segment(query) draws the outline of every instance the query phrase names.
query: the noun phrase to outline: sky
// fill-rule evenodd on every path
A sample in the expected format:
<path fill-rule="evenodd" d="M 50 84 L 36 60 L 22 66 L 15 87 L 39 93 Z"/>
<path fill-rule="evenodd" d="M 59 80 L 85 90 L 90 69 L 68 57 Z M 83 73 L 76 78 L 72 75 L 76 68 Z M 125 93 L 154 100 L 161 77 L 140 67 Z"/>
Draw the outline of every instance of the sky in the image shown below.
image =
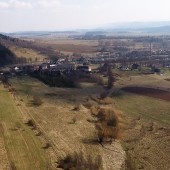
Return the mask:
<path fill-rule="evenodd" d="M 130 22 L 165 21 L 170 21 L 170 0 L 0 0 L 0 32 L 6 32 L 29 31 L 52 31 L 80 29 L 95 28 L 103 26 L 108 24 L 115 23 Z"/>

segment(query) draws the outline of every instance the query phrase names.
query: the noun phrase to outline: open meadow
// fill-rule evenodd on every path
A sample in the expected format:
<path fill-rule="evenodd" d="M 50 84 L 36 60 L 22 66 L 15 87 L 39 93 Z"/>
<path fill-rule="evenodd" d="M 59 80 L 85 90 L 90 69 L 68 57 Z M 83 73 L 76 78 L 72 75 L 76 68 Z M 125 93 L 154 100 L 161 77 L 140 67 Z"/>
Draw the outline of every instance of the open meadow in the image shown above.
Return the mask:
<path fill-rule="evenodd" d="M 94 55 L 96 53 L 98 46 L 98 40 L 79 40 L 68 38 L 57 38 L 45 37 L 39 38 L 41 39 L 36 38 L 33 40 L 42 46 L 48 46 L 54 50 L 58 50 L 63 53 L 66 54 L 70 55 L 74 53 L 76 53 L 88 55 Z"/>
<path fill-rule="evenodd" d="M 49 87 L 37 80 L 27 76 L 25 77 L 20 77 L 11 79 L 10 82 L 16 90 L 17 95 L 24 101 L 20 107 L 23 112 L 27 115 L 26 117 L 34 121 L 36 125 L 36 130 L 41 132 L 40 136 L 44 137 L 49 145 L 47 149 L 47 154 L 50 159 L 51 166 L 55 169 L 59 165 L 59 161 L 70 155 L 78 154 L 82 155 L 84 159 L 91 160 L 93 164 L 102 167 L 95 169 L 110 169 L 115 170 L 119 169 L 125 165 L 125 153 L 122 149 L 121 144 L 117 140 L 111 144 L 106 144 L 104 148 L 98 143 L 97 138 L 97 134 L 91 113 L 89 107 L 99 105 L 95 101 L 91 100 L 90 96 L 98 96 L 104 90 L 102 86 L 99 86 L 93 83 L 82 83 L 80 88 L 65 88 Z M 41 100 L 41 105 L 35 105 L 31 102 L 35 96 Z M 106 106 L 111 108 L 112 106 Z"/>

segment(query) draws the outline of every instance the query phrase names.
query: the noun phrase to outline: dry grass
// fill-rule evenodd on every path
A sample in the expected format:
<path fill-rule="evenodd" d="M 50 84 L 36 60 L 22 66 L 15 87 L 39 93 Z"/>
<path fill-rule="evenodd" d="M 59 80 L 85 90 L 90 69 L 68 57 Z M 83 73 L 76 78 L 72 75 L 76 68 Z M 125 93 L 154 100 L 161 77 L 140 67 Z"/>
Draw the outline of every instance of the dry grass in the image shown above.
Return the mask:
<path fill-rule="evenodd" d="M 112 104 L 113 103 L 113 99 L 111 97 L 99 98 L 92 96 L 91 95 L 91 99 L 99 104 L 106 105 Z"/>
<path fill-rule="evenodd" d="M 82 53 L 89 54 L 89 55 L 96 52 L 98 43 L 98 41 L 94 40 L 82 40 L 66 39 L 54 39 L 45 38 L 41 39 L 36 39 L 36 42 L 41 43 L 41 45 L 49 46 L 55 50 L 58 50 L 62 52 L 66 52 L 66 54 L 77 53 Z"/>
<path fill-rule="evenodd" d="M 59 45 L 68 44 L 81 45 L 96 46 L 98 45 L 98 40 L 80 40 L 65 38 L 50 38 L 52 37 L 49 38 L 35 39 L 38 43 L 40 41 L 47 44 L 51 43 L 54 44 L 61 44 Z"/>
<path fill-rule="evenodd" d="M 43 102 L 41 98 L 39 98 L 41 97 L 37 95 L 33 95 L 32 100 L 29 100 L 31 101 L 27 104 L 30 106 L 36 106 L 37 107 L 43 104 Z"/>
<path fill-rule="evenodd" d="M 169 112 L 170 108 L 169 106 L 169 102 L 144 96 L 129 93 L 121 92 L 121 97 L 113 94 L 114 101 L 117 107 L 122 109 L 125 114 L 126 124 L 127 127 L 124 131 L 123 139 L 124 143 L 123 144 L 128 155 L 128 162 L 129 170 L 134 169 L 144 169 L 148 170 L 161 169 L 169 169 L 169 165 L 170 153 L 169 147 L 167 147 L 167 141 L 170 141 L 169 136 L 167 136 L 169 127 L 169 123 L 170 119 Z M 138 86 L 152 87 L 156 88 L 158 87 L 162 89 L 168 87 L 169 82 L 164 80 L 164 76 L 154 75 L 148 76 L 133 76 L 131 82 L 127 81 L 124 81 L 125 85 L 128 84 L 135 84 Z M 160 153 L 158 158 L 157 153 Z"/>
<path fill-rule="evenodd" d="M 23 57 L 30 61 L 30 62 L 41 61 L 41 62 L 46 58 L 48 57 L 43 55 L 42 55 L 35 51 L 30 49 L 25 48 L 21 48 L 13 46 L 11 46 L 10 49 L 15 55 L 19 58 Z M 31 58 L 31 61 L 30 60 Z"/>
<path fill-rule="evenodd" d="M 80 104 L 87 99 L 89 93 L 97 94 L 98 89 L 94 87 L 86 87 L 82 89 L 74 89 L 54 88 L 50 88 L 46 86 L 43 86 L 41 82 L 34 80 L 33 83 L 28 79 L 17 80 L 13 80 L 13 84 L 15 84 L 16 89 L 22 97 L 27 104 L 27 100 L 25 90 L 23 90 L 27 81 L 28 84 L 32 84 L 32 92 L 29 94 L 34 94 L 40 96 L 44 103 L 38 107 L 26 107 L 31 114 L 33 116 L 48 135 L 55 145 L 57 149 L 57 158 L 61 156 L 66 155 L 72 151 L 79 152 L 81 149 L 85 155 L 88 154 L 92 155 L 95 157 L 100 153 L 100 149 L 98 145 L 91 145 L 91 143 L 84 144 L 84 139 L 95 139 L 95 131 L 94 126 L 87 121 L 87 118 L 91 115 L 85 107 Z M 49 95 L 45 95 L 48 93 Z M 55 94 L 57 95 L 50 95 Z"/>
<path fill-rule="evenodd" d="M 67 155 L 74 152 L 79 153 L 81 150 L 85 156 L 85 160 L 90 154 L 94 162 L 94 160 L 98 155 L 102 155 L 103 153 L 99 144 L 98 146 L 96 130 L 94 124 L 87 121 L 87 119 L 92 117 L 88 108 L 99 105 L 97 103 L 89 99 L 89 95 L 93 95 L 96 96 L 102 89 L 102 87 L 89 83 L 82 84 L 82 88 L 80 89 L 56 88 L 50 88 L 44 85 L 39 81 L 26 78 L 21 80 L 19 79 L 13 79 L 12 83 L 16 88 L 16 90 L 19 94 L 24 100 L 24 102 L 27 102 L 25 87 L 25 83 L 31 85 L 31 90 L 30 94 L 35 94 L 40 95 L 43 101 L 43 105 L 36 107 L 27 107 L 28 110 L 41 127 L 46 133 L 54 145 L 53 145 L 56 150 L 56 157 L 52 160 L 54 160 L 54 164 L 63 158 Z M 111 167 L 115 165 L 117 159 L 122 156 L 121 154 L 115 158 L 110 152 L 110 157 L 113 157 L 114 163 L 109 164 Z M 85 105 L 80 105 L 85 102 Z M 83 107 L 87 104 L 87 107 Z M 76 121 L 72 119 L 76 118 Z"/>

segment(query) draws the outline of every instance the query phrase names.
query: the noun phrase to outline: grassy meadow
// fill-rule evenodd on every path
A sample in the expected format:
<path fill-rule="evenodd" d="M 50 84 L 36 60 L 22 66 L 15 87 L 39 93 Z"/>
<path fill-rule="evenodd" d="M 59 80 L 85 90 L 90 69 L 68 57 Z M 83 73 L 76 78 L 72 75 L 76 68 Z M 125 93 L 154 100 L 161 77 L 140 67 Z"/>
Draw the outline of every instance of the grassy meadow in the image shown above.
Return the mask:
<path fill-rule="evenodd" d="M 141 117 L 147 120 L 151 120 L 156 121 L 160 123 L 166 124 L 170 125 L 170 113 L 169 115 L 170 107 L 169 102 L 167 101 L 156 99 L 149 97 L 139 95 L 123 92 L 118 96 L 116 97 L 115 95 L 115 98 L 113 93 L 113 96 L 114 100 L 118 108 L 120 108 L 124 113 L 125 114 L 134 117 Z"/>
<path fill-rule="evenodd" d="M 26 58 L 27 61 L 32 62 L 36 62 L 34 61 L 38 62 L 37 61 L 41 62 L 46 58 L 48 57 L 46 56 L 41 54 L 31 49 L 18 47 L 12 46 L 11 45 L 10 50 L 19 58 L 23 57 Z"/>
<path fill-rule="evenodd" d="M 89 105 L 98 105 L 95 102 L 90 100 L 90 95 L 96 96 L 105 89 L 101 86 L 99 86 L 93 83 L 84 83 L 81 88 L 65 88 L 49 87 L 45 85 L 41 82 L 35 79 L 29 77 L 25 77 L 21 78 L 14 78 L 10 80 L 11 84 L 15 87 L 18 94 L 23 100 L 29 112 L 46 134 L 50 140 L 56 151 L 54 159 L 56 164 L 60 159 L 72 154 L 81 152 L 86 160 L 90 156 L 94 162 L 98 157 L 104 161 L 96 160 L 102 164 L 110 161 L 111 157 L 114 156 L 112 161 L 112 162 L 102 166 L 110 167 L 114 167 L 114 170 L 118 169 L 124 159 L 124 151 L 122 150 L 119 142 L 115 142 L 112 146 L 107 146 L 113 148 L 110 150 L 104 149 L 102 147 L 97 141 L 97 136 L 94 123 L 87 121 L 93 119 L 90 110 L 85 107 L 84 108 L 84 104 Z M 36 107 L 27 105 L 31 99 L 33 95 L 39 96 L 43 102 L 40 106 Z M 112 150 L 118 150 L 121 152 L 114 152 L 114 155 Z M 78 111 L 74 109 L 78 107 Z"/>

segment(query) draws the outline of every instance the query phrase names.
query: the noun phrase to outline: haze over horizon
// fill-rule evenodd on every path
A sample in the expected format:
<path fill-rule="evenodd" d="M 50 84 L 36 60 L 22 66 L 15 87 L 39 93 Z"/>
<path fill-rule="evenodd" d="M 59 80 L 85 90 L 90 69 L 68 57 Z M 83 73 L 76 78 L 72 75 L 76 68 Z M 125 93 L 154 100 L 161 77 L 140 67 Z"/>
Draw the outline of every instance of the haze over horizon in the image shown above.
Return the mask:
<path fill-rule="evenodd" d="M 0 0 L 0 32 L 6 32 L 29 31 L 46 31 L 44 30 L 53 31 L 66 30 L 79 29 L 83 29 L 100 27 L 105 25 L 113 23 L 134 22 L 165 21 L 170 21 L 170 9 L 169 11 L 170 1 L 168 0 L 148 0 L 108 0 L 107 1 L 101 0 L 80 0 L 61 0 L 36 0 L 38 1 L 30 0 Z"/>

